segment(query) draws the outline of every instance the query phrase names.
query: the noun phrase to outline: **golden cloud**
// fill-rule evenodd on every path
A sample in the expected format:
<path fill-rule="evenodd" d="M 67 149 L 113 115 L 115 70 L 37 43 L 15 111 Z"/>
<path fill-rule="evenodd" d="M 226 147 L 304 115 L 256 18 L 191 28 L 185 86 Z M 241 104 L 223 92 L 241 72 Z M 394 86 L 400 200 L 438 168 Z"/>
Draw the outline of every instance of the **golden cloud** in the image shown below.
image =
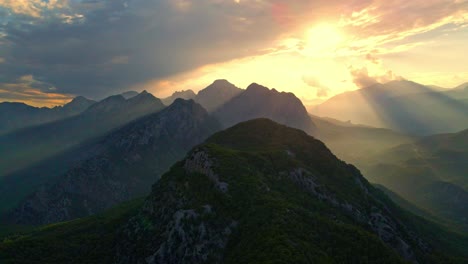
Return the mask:
<path fill-rule="evenodd" d="M 39 86 L 47 86 L 46 90 L 53 91 L 58 90 L 53 86 L 51 86 L 46 83 L 35 80 L 32 75 L 26 75 L 21 77 L 14 83 L 0 83 L 0 102 L 8 101 L 13 102 L 22 102 L 33 106 L 40 107 L 48 107 L 66 104 L 76 96 L 68 94 L 62 94 L 54 92 L 46 92 L 36 87 Z"/>
<path fill-rule="evenodd" d="M 14 13 L 19 14 L 26 15 L 37 18 L 41 17 L 44 10 L 63 9 L 69 7 L 69 0 L 51 0 L 47 1 L 37 0 L 0 0 L 0 6 L 10 9 Z"/>

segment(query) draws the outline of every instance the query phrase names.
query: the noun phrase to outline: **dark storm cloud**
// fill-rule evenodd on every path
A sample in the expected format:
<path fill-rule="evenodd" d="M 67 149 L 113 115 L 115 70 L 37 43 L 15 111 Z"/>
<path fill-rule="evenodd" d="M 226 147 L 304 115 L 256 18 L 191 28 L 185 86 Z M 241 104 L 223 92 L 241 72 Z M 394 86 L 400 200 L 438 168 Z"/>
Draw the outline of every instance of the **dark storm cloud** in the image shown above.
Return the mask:
<path fill-rule="evenodd" d="M 1 39 L 0 50 L 4 62 L 0 64 L 0 82 L 10 83 L 26 75 L 32 75 L 36 78 L 52 84 L 61 92 L 68 94 L 81 94 L 92 97 L 98 97 L 123 90 L 134 84 L 184 71 L 208 63 L 222 61 L 251 54 L 260 49 L 265 41 L 271 40 L 276 29 L 268 8 L 257 6 L 263 4 L 241 5 L 227 1 L 179 1 L 175 0 L 159 1 L 142 0 L 128 1 L 89 1 L 71 2 L 66 12 L 53 14 L 54 10 L 46 10 L 40 18 L 23 15 L 10 15 L 8 20 L 4 19 L 0 30 L 5 36 Z"/>

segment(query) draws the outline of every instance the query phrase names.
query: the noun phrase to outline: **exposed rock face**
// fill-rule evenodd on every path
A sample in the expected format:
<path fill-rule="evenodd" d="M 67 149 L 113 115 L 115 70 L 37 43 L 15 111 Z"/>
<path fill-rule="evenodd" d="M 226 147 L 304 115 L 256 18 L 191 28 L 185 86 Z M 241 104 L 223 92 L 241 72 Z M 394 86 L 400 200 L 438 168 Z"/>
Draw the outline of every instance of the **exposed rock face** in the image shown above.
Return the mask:
<path fill-rule="evenodd" d="M 300 100 L 292 93 L 279 92 L 274 89 L 271 90 L 263 86 L 253 83 L 244 91 L 237 96 L 233 98 L 214 112 L 215 116 L 222 122 L 225 128 L 241 122 L 257 118 L 268 118 L 276 122 L 306 131 L 307 133 L 311 133 L 315 130 L 315 126 L 308 114 L 306 109 Z"/>
<path fill-rule="evenodd" d="M 412 225 L 402 222 L 401 211 L 387 200 L 382 200 L 379 193 L 366 181 L 355 167 L 339 160 L 319 141 L 296 129 L 288 128 L 264 119 L 242 123 L 214 135 L 191 151 L 184 160 L 178 163 L 156 184 L 140 212 L 122 229 L 117 247 L 117 263 L 220 263 L 265 261 L 274 259 L 286 261 L 282 250 L 289 248 L 299 255 L 292 255 L 296 257 L 304 252 L 321 252 L 317 256 L 325 252 L 337 252 L 343 249 L 339 247 L 353 248 L 346 260 L 358 263 L 382 259 L 389 263 L 403 263 L 402 259 L 415 263 L 426 263 L 425 256 L 433 250 L 414 230 Z M 348 241 L 336 242 L 346 238 L 343 234 L 351 225 L 354 238 Z M 362 248 L 370 245 L 376 246 L 374 253 Z M 329 255 L 328 261 L 335 260 L 335 255 Z"/>
<path fill-rule="evenodd" d="M 228 192 L 228 183 L 220 181 L 218 175 L 213 172 L 212 166 L 214 165 L 212 160 L 209 156 L 208 153 L 202 150 L 197 150 L 199 151 L 194 151 L 190 157 L 186 159 L 184 164 L 184 168 L 187 173 L 200 173 L 205 175 L 209 177 L 214 183 L 217 189 L 224 193 Z"/>
<path fill-rule="evenodd" d="M 284 174 L 287 175 L 299 186 L 314 195 L 319 199 L 326 202 L 335 207 L 348 213 L 356 221 L 367 226 L 384 242 L 394 249 L 407 260 L 417 262 L 413 251 L 409 243 L 404 240 L 406 239 L 404 232 L 408 232 L 407 228 L 393 218 L 391 213 L 385 207 L 381 208 L 373 205 L 368 213 L 361 205 L 354 205 L 346 201 L 339 201 L 333 194 L 328 192 L 325 186 L 319 186 L 311 173 L 301 168 L 299 168 Z M 370 193 L 368 188 L 363 184 L 361 175 L 356 171 L 355 181 L 369 199 L 375 199 L 378 203 L 382 204 L 377 197 L 373 197 Z M 424 251 L 429 251 L 429 247 L 422 242 Z M 356 170 L 352 166 L 351 171 Z"/>
<path fill-rule="evenodd" d="M 224 250 L 231 234 L 238 224 L 235 220 L 223 217 L 209 204 L 194 206 L 192 197 L 184 193 L 184 189 L 190 188 L 189 183 L 179 186 L 172 178 L 162 185 L 155 185 L 152 193 L 145 203 L 139 214 L 130 220 L 128 224 L 123 228 L 117 250 L 117 263 L 205 263 L 221 263 Z M 214 162 L 204 150 L 193 152 L 189 158 L 185 160 L 183 167 L 184 173 L 199 173 L 208 177 L 215 184 L 219 192 L 226 193 L 227 189 L 212 169 Z"/>
<path fill-rule="evenodd" d="M 42 224 L 68 220 L 78 217 L 90 215 L 110 207 L 120 202 L 146 194 L 149 188 L 170 165 L 181 158 L 190 148 L 199 143 L 219 128 L 218 123 L 210 117 L 204 109 L 193 101 L 186 101 L 178 99 L 169 107 L 160 112 L 138 120 L 108 135 L 101 141 L 96 154 L 92 157 L 82 162 L 70 170 L 56 182 L 48 186 L 44 186 L 20 205 L 13 213 L 14 222 L 29 224 Z"/>

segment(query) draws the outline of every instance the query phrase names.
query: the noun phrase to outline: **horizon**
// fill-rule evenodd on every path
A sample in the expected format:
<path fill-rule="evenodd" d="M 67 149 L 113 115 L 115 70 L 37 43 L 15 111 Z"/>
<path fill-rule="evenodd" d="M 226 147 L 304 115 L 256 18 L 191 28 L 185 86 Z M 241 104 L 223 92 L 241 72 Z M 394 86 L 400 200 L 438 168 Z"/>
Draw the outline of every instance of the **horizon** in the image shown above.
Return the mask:
<path fill-rule="evenodd" d="M 398 0 L 390 3 L 383 1 L 363 1 L 347 3 L 324 1 L 252 1 L 248 0 L 222 1 L 205 0 L 196 2 L 185 0 L 152 2 L 147 0 L 106 2 L 102 1 L 62 0 L 53 1 L 34 0 L 30 1 L 0 1 L 0 97 L 0 101 L 17 101 L 38 106 L 60 105 L 80 95 L 93 99 L 133 90 L 147 90 L 158 97 L 165 97 L 179 90 L 201 90 L 213 80 L 224 78 L 242 88 L 254 81 L 279 90 L 293 93 L 308 105 L 325 100 L 335 95 L 368 86 L 372 84 L 404 79 L 423 84 L 447 88 L 454 87 L 468 80 L 468 72 L 464 63 L 468 58 L 465 48 L 468 37 L 468 5 L 462 1 L 413 1 L 409 3 Z"/>
<path fill-rule="evenodd" d="M 149 93 L 157 98 L 162 100 L 170 97 L 178 93 L 186 92 L 191 90 L 196 95 L 202 90 L 203 90 L 216 81 L 221 80 L 225 80 L 237 87 L 243 90 L 247 90 L 248 86 L 255 83 L 264 86 L 270 90 L 276 89 L 279 92 L 285 92 L 294 94 L 302 103 L 307 109 L 311 107 L 317 106 L 325 102 L 329 99 L 333 98 L 335 95 L 325 99 L 319 100 L 321 99 L 314 100 L 312 103 L 306 99 L 298 97 L 295 93 L 290 91 L 275 87 L 269 87 L 257 82 L 252 82 L 245 87 L 241 87 L 231 82 L 227 79 L 217 79 L 203 87 L 196 89 L 175 90 L 168 94 L 162 96 L 158 96 L 152 92 L 145 89 L 139 91 L 135 90 L 125 90 L 120 93 L 116 94 L 110 94 L 104 97 L 98 98 L 91 98 L 81 95 L 75 95 L 71 97 L 67 100 L 63 102 L 56 104 L 36 104 L 32 102 L 22 100 L 14 101 L 7 101 L 9 100 L 1 101 L 0 99 L 0 103 L 22 103 L 33 107 L 42 108 L 51 108 L 63 106 L 71 102 L 76 98 L 81 97 L 99 102 L 111 96 L 120 95 L 131 92 L 135 92 L 139 94 L 145 92 Z M 378 82 L 365 87 L 346 91 L 344 92 L 359 90 L 359 89 L 368 88 L 377 84 L 384 85 L 396 81 L 403 81 L 414 82 L 410 80 L 401 79 L 403 80 L 393 80 L 383 83 Z M 436 87 L 447 91 L 460 87 L 468 83 L 467 81 L 453 87 L 447 87 L 438 86 Z M 421 84 L 430 89 L 433 89 L 432 85 Z M 435 89 L 433 91 L 441 91 Z"/>

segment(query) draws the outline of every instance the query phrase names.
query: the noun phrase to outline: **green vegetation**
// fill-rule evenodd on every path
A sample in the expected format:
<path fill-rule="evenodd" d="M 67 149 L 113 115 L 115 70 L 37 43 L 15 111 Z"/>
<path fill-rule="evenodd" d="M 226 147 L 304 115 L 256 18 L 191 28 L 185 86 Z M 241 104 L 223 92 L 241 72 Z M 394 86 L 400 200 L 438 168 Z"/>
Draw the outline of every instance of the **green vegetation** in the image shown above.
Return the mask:
<path fill-rule="evenodd" d="M 438 222 L 449 226 L 461 232 L 468 232 L 468 178 L 466 173 L 468 168 L 468 129 L 457 133 L 436 135 L 423 138 L 408 144 L 403 144 L 389 149 L 369 157 L 360 163 L 360 167 L 367 178 L 371 181 L 382 185 L 389 189 L 418 207 L 424 209 L 438 218 Z"/>
<path fill-rule="evenodd" d="M 10 235 L 0 239 L 0 263 L 22 263 L 26 264 L 41 263 L 111 263 L 114 255 L 114 247 L 116 234 L 116 230 L 127 221 L 131 216 L 135 214 L 142 203 L 144 199 L 137 199 L 132 201 L 124 203 L 102 214 L 72 221 L 49 225 L 37 228 L 32 231 Z"/>
<path fill-rule="evenodd" d="M 289 128 L 264 119 L 259 119 L 240 124 L 214 135 L 191 151 L 185 160 L 177 163 L 153 186 L 152 192 L 141 207 L 142 200 L 130 202 L 101 215 L 44 227 L 29 233 L 7 236 L 0 244 L 0 262 L 11 263 L 143 263 L 157 252 L 161 263 L 408 263 L 395 249 L 399 239 L 404 240 L 419 263 L 467 263 L 468 237 L 449 232 L 437 225 L 400 209 L 385 194 L 368 183 L 354 167 L 339 160 L 319 141 L 298 130 Z M 378 214 L 391 222 L 393 238 L 385 243 L 369 225 L 372 214 Z M 226 184 L 226 191 L 220 188 L 220 183 Z M 295 173 L 300 175 L 300 181 L 294 179 Z"/>
<path fill-rule="evenodd" d="M 207 153 L 212 163 L 212 169 L 221 182 L 227 183 L 229 189 L 225 194 L 217 188 L 216 181 L 204 174 L 186 172 L 183 161 L 177 164 L 155 185 L 147 205 L 150 209 L 142 211 L 126 229 L 127 235 L 122 253 L 137 261 L 154 254 L 163 242 L 171 253 L 190 249 L 179 246 L 188 244 L 185 235 L 176 239 L 168 237 L 166 227 L 175 225 L 168 216 L 183 211 L 200 212 L 200 217 L 191 218 L 183 228 L 184 234 L 191 233 L 201 223 L 207 228 L 216 230 L 229 226 L 230 221 L 235 221 L 236 225 L 224 251 L 209 253 L 215 260 L 218 256 L 224 263 L 406 263 L 395 251 L 385 243 L 367 226 L 366 221 L 360 222 L 350 213 L 340 207 L 320 199 L 300 184 L 291 180 L 290 173 L 300 167 L 311 173 L 305 176 L 313 179 L 320 186 L 321 190 L 341 202 L 346 201 L 365 214 L 386 208 L 395 219 L 403 220 L 404 226 L 395 226 L 413 249 L 416 258 L 425 263 L 462 263 L 466 260 L 462 248 L 468 244 L 468 239 L 448 232 L 424 220 L 415 217 L 396 207 L 387 197 L 367 183 L 354 168 L 336 159 L 321 142 L 307 136 L 304 132 L 276 124 L 264 119 L 260 119 L 243 123 L 216 134 L 189 153 L 188 158 L 197 153 Z M 436 246 L 427 253 L 420 249 L 417 241 L 409 238 L 408 230 L 413 230 L 423 241 Z M 198 244 L 208 243 L 209 239 L 193 235 L 188 240 Z M 361 187 L 356 182 L 356 177 L 363 180 L 363 185 L 370 190 L 371 195 L 365 195 Z M 209 214 L 201 213 L 208 204 L 213 211 Z M 174 257 L 185 258 L 181 255 Z"/>

